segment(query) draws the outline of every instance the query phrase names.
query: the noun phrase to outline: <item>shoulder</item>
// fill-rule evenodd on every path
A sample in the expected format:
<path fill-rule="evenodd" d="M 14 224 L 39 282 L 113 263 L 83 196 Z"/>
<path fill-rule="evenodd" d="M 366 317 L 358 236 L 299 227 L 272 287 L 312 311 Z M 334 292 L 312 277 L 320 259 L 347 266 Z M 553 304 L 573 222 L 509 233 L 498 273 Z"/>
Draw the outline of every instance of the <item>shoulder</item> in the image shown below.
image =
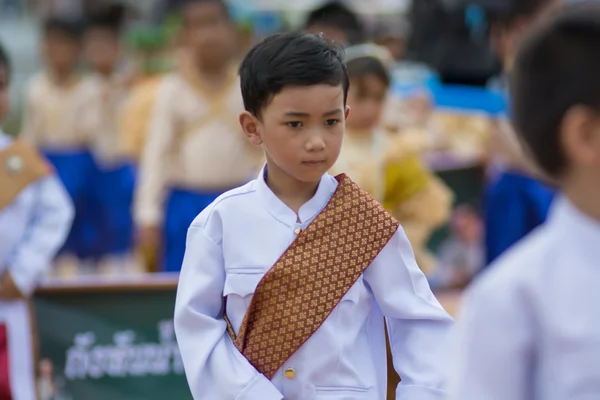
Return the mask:
<path fill-rule="evenodd" d="M 528 236 L 505 253 L 484 272 L 471 286 L 467 291 L 467 298 L 474 304 L 492 304 L 498 307 L 510 307 L 513 300 L 521 304 L 530 296 L 536 292 L 535 288 L 537 283 L 543 278 L 549 258 L 558 247 L 549 225 L 541 225 Z"/>
<path fill-rule="evenodd" d="M 246 209 L 252 201 L 252 197 L 256 196 L 255 180 L 243 185 L 243 186 L 233 189 L 222 194 L 199 214 L 191 224 L 191 228 L 202 228 L 211 239 L 216 243 L 220 243 L 223 235 L 223 220 L 229 216 L 238 214 L 242 210 Z"/>

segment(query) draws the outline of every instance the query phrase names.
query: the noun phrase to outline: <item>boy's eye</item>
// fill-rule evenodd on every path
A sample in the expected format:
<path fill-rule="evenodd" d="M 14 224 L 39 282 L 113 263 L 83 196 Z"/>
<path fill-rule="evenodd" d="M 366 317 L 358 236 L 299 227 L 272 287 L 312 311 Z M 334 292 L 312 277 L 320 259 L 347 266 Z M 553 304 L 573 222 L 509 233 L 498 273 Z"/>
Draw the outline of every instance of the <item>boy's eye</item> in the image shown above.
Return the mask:
<path fill-rule="evenodd" d="M 302 127 L 302 122 L 298 121 L 294 121 L 290 122 L 285 123 L 291 128 L 298 128 Z"/>
<path fill-rule="evenodd" d="M 341 121 L 338 119 L 329 119 L 324 123 L 328 126 L 333 126 L 339 123 Z"/>

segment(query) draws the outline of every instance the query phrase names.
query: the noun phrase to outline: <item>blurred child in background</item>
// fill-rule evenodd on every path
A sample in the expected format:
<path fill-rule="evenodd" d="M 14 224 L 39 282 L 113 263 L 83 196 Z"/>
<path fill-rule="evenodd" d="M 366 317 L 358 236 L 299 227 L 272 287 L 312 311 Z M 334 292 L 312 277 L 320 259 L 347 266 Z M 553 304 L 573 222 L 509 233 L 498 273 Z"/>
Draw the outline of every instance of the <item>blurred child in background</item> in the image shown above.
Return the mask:
<path fill-rule="evenodd" d="M 366 37 L 365 29 L 358 15 L 345 5 L 338 1 L 330 1 L 311 11 L 307 17 L 304 28 L 307 32 L 315 34 L 321 33 L 327 38 L 345 45 L 353 45 L 365 41 Z"/>
<path fill-rule="evenodd" d="M 134 172 L 132 163 L 121 150 L 119 134 L 119 123 L 127 92 L 127 75 L 122 64 L 121 43 L 121 32 L 126 10 L 124 6 L 114 5 L 104 9 L 100 9 L 90 16 L 85 35 L 85 56 L 92 73 L 87 78 L 93 105 L 93 112 L 97 112 L 97 120 L 92 132 L 90 141 L 95 162 L 94 184 L 89 194 L 89 207 L 95 210 L 95 224 L 98 234 L 93 253 L 102 272 L 124 272 L 133 266 L 131 254 L 133 239 L 133 222 L 131 212 L 134 183 Z"/>
<path fill-rule="evenodd" d="M 14 140 L 0 130 L 0 241 L 0 360 L 0 399 L 26 400 L 35 399 L 36 393 L 32 326 L 28 303 L 38 283 L 47 273 L 55 256 L 68 234 L 73 217 L 73 209 L 69 195 L 49 164 L 28 142 L 21 138 Z M 8 56 L 0 46 L 0 123 L 8 113 L 10 72 Z"/>
<path fill-rule="evenodd" d="M 259 148 L 254 148 L 245 140 L 237 119 L 244 109 L 234 59 L 235 51 L 235 31 L 225 2 L 221 0 L 188 0 L 181 8 L 184 57 L 181 65 L 161 82 L 141 162 L 134 210 L 142 244 L 153 245 L 164 240 L 163 271 L 178 271 L 182 264 L 188 227 L 197 214 L 224 192 L 253 178 L 259 169 L 263 158 Z"/>
<path fill-rule="evenodd" d="M 450 366 L 452 400 L 592 400 L 600 397 L 600 290 L 600 272 L 598 268 L 600 233 L 600 74 L 600 54 L 597 50 L 600 39 L 600 8 L 597 2 L 579 2 L 536 25 L 520 45 L 510 77 L 514 124 L 517 132 L 542 170 L 556 181 L 562 193 L 554 202 L 547 222 L 505 253 L 467 291 L 458 320 L 457 345 Z"/>
<path fill-rule="evenodd" d="M 484 216 L 486 228 L 486 263 L 489 264 L 510 247 L 525 236 L 545 220 L 555 192 L 540 179 L 541 175 L 523 152 L 508 121 L 510 115 L 498 122 L 498 127 L 494 140 L 494 167 L 498 168 L 490 178 L 485 195 Z M 489 13 L 491 22 L 490 37 L 492 46 L 503 63 L 504 77 L 497 87 L 507 95 L 508 90 L 503 80 L 510 75 L 517 45 L 531 24 L 554 7 L 561 0 L 508 0 L 492 6 L 482 0 L 491 11 Z"/>
<path fill-rule="evenodd" d="M 78 263 L 89 258 L 91 254 L 90 248 L 95 238 L 95 234 L 86 221 L 94 211 L 87 208 L 86 200 L 87 192 L 90 188 L 94 162 L 90 150 L 90 135 L 95 119 L 87 85 L 80 75 L 78 68 L 80 60 L 82 25 L 79 21 L 51 18 L 44 23 L 42 47 L 45 64 L 43 71 L 32 79 L 26 94 L 22 130 L 22 136 L 30 141 L 40 149 L 53 165 L 74 203 L 76 211 L 75 221 L 64 247 L 60 265 L 63 272 L 74 273 Z"/>

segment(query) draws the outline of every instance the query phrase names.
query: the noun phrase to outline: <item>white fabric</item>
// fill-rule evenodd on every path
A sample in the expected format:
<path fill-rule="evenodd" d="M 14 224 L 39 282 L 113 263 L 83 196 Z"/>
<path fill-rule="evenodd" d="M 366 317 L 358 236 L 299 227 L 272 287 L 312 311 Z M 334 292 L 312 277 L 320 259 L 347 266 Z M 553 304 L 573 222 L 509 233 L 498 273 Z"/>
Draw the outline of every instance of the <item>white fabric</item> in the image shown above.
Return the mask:
<path fill-rule="evenodd" d="M 294 240 L 296 228 L 304 229 L 326 205 L 337 186 L 337 181 L 329 175 L 324 175 L 315 196 L 300 209 L 298 216 L 276 197 L 266 184 L 262 173 L 257 180 L 223 195 L 197 217 L 189 229 L 187 248 L 180 277 L 175 312 L 175 329 L 189 384 L 195 400 L 233 399 L 268 400 L 380 400 L 386 397 L 386 352 L 382 313 L 387 317 L 396 369 L 403 379 L 397 390 L 398 399 L 423 400 L 444 399 L 444 367 L 441 361 L 448 333 L 453 323 L 431 292 L 424 276 L 416 264 L 410 245 L 402 229 L 397 232 L 320 328 L 286 363 L 270 382 L 263 376 L 239 353 L 226 333 L 226 325 L 223 319 L 223 297 L 228 295 L 227 314 L 237 331 L 258 282 Z M 285 378 L 283 371 L 293 367 L 297 375 L 292 379 Z"/>
<path fill-rule="evenodd" d="M 548 222 L 506 253 L 468 291 L 460 314 L 453 362 L 448 366 L 452 369 L 451 390 L 454 400 L 594 400 L 600 398 L 600 265 L 600 224 L 580 212 L 564 197 L 555 202 Z"/>
<path fill-rule="evenodd" d="M 13 400 L 36 400 L 35 379 L 34 373 L 35 369 L 32 345 L 33 341 L 30 316 L 26 301 L 14 301 L 10 302 L 0 301 L 0 324 L 5 324 L 7 329 L 7 341 L 9 360 L 9 374 L 10 384 Z"/>

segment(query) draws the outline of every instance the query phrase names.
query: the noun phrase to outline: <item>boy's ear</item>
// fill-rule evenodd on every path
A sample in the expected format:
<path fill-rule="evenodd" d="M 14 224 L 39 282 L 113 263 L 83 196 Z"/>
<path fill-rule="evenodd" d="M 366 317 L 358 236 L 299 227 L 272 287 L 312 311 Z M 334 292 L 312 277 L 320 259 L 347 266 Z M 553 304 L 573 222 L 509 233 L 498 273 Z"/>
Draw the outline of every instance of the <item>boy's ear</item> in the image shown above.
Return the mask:
<path fill-rule="evenodd" d="M 599 164 L 600 144 L 600 120 L 593 109 L 583 106 L 574 106 L 566 112 L 565 116 L 561 125 L 560 134 L 560 139 L 565 150 L 567 158 L 579 164 L 589 166 Z"/>
<path fill-rule="evenodd" d="M 350 114 L 351 109 L 350 106 L 346 105 L 345 107 L 344 116 L 345 120 L 347 120 Z"/>
<path fill-rule="evenodd" d="M 240 124 L 245 134 L 253 145 L 262 145 L 262 139 L 260 133 L 260 123 L 256 117 L 247 111 L 241 113 L 239 118 Z"/>

